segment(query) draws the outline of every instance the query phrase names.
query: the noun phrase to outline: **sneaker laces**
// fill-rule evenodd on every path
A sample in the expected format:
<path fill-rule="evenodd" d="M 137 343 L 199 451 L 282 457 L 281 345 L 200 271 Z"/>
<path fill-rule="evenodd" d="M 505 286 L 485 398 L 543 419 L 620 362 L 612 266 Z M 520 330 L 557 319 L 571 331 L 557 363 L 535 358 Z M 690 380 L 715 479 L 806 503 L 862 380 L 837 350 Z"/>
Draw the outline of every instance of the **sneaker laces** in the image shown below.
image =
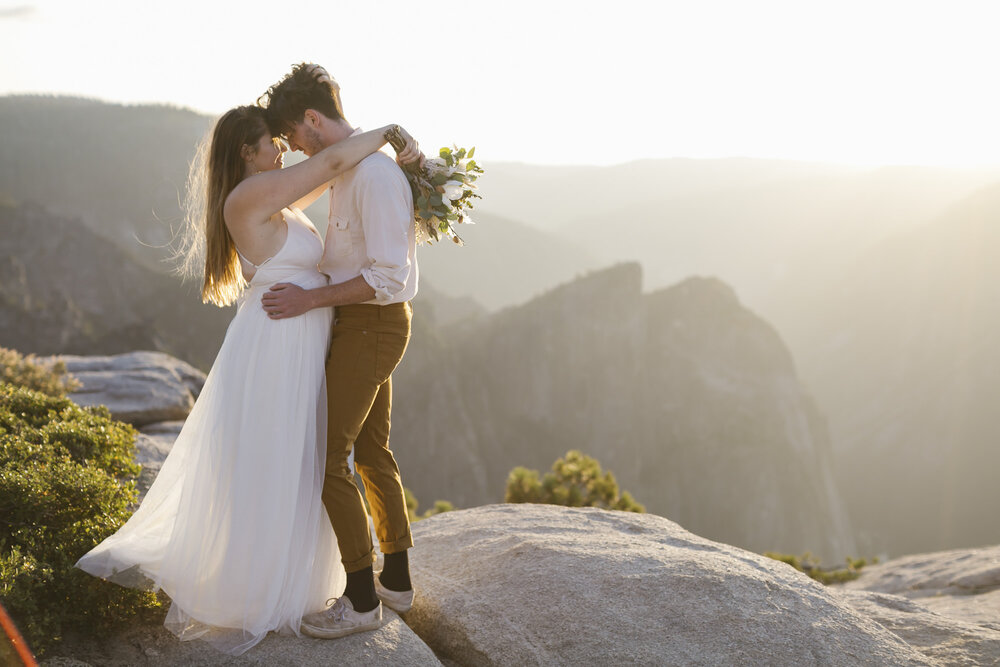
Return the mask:
<path fill-rule="evenodd" d="M 334 600 L 332 605 L 323 614 L 331 618 L 336 622 L 342 622 L 345 615 L 346 607 L 341 598 L 331 598 L 327 600 L 327 604 Z"/>

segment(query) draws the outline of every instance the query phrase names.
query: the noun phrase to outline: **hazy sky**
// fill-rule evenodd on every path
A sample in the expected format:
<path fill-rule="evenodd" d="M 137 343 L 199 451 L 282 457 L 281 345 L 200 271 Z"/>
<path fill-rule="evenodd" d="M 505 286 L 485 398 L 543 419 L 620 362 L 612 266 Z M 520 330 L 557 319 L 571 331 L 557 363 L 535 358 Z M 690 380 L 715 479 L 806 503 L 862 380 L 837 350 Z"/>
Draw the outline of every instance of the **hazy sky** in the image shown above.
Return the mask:
<path fill-rule="evenodd" d="M 215 114 L 253 100 L 296 61 L 320 61 L 340 80 L 348 120 L 367 127 L 400 121 L 428 148 L 450 143 L 477 145 L 483 160 L 607 164 L 642 158 L 751 156 L 865 163 L 1000 164 L 1000 40 L 996 36 L 997 1 L 720 0 L 571 2 L 473 0 L 460 3 L 359 0 L 315 2 L 201 1 L 0 0 L 0 94 L 19 92 L 65 93 L 126 102 L 168 102 Z"/>

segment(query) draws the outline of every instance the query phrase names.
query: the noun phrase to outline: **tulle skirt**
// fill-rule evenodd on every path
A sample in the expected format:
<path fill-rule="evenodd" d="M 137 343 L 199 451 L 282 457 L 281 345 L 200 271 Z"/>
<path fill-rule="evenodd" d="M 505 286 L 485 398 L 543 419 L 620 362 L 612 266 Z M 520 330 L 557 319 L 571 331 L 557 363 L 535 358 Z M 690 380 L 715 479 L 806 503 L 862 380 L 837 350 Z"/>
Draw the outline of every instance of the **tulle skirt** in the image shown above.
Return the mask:
<path fill-rule="evenodd" d="M 230 655 L 244 653 L 271 631 L 298 633 L 302 615 L 322 609 L 328 599 L 342 594 L 346 580 L 332 527 L 321 499 L 325 459 L 325 361 L 332 314 L 330 309 L 317 309 L 297 318 L 271 321 L 259 305 L 264 286 L 246 292 L 199 397 L 162 468 L 137 511 L 119 531 L 81 558 L 77 566 L 89 573 L 126 586 L 165 591 L 173 601 L 164 624 L 182 639 L 204 639 Z"/>

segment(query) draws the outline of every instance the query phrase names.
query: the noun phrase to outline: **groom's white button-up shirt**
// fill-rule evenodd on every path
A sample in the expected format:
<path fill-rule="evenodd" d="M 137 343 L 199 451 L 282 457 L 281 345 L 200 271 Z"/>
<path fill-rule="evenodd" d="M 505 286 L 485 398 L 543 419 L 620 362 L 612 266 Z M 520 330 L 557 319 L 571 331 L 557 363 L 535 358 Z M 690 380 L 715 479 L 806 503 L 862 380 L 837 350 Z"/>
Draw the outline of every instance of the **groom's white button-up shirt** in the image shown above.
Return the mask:
<path fill-rule="evenodd" d="M 381 152 L 375 152 L 363 160 L 354 168 L 331 181 L 330 192 L 329 225 L 326 236 L 324 254 L 318 269 L 330 277 L 332 285 L 360 276 L 376 291 L 375 299 L 367 302 L 382 305 L 405 302 L 413 298 L 417 292 L 418 272 L 415 253 L 415 231 L 411 190 L 405 175 L 393 159 Z M 352 136 L 361 132 L 358 128 Z"/>

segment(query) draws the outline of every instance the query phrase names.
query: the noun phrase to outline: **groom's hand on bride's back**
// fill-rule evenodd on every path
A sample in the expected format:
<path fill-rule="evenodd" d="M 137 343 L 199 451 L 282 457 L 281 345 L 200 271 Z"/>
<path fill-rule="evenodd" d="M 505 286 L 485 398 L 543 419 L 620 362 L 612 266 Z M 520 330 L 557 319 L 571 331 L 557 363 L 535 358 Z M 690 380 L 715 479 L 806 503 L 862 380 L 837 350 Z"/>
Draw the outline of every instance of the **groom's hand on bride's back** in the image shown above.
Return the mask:
<path fill-rule="evenodd" d="M 304 314 L 313 308 L 309 292 L 295 284 L 287 283 L 279 283 L 274 285 L 263 295 L 261 300 L 263 309 L 271 319 L 282 319 L 294 317 Z"/>

